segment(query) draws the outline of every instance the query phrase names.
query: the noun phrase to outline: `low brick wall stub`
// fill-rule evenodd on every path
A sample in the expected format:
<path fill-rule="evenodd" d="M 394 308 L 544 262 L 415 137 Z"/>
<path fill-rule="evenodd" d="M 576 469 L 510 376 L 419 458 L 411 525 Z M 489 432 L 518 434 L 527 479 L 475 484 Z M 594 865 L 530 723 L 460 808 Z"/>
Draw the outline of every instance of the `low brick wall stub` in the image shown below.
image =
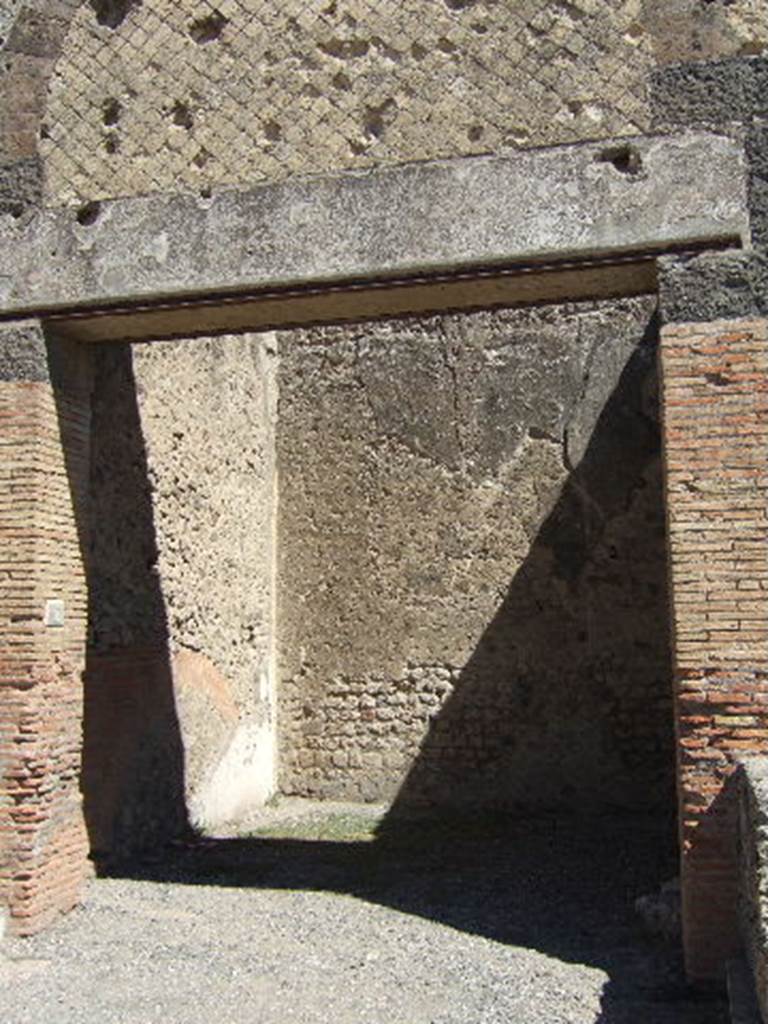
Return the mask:
<path fill-rule="evenodd" d="M 23 935 L 38 930 L 77 902 L 88 862 L 79 786 L 82 707 L 81 684 L 87 611 L 87 591 L 81 555 L 82 528 L 81 507 L 87 485 L 90 398 L 86 368 L 72 351 L 61 361 L 53 347 L 48 346 L 38 325 L 28 324 L 0 333 L 0 525 L 0 908 L 8 908 L 12 931 Z M 46 604 L 51 600 L 63 602 L 63 625 L 45 624 Z M 47 348 L 52 380 L 46 379 L 42 359 Z"/>
<path fill-rule="evenodd" d="M 689 975 L 696 981 L 720 975 L 724 961 L 737 950 L 735 808 L 728 781 L 739 756 L 768 751 L 768 675 L 765 655 L 768 648 L 768 548 L 766 544 L 768 403 L 768 323 L 763 317 L 706 323 L 671 324 L 663 328 L 661 351 L 664 432 L 677 714 L 685 946 Z"/>

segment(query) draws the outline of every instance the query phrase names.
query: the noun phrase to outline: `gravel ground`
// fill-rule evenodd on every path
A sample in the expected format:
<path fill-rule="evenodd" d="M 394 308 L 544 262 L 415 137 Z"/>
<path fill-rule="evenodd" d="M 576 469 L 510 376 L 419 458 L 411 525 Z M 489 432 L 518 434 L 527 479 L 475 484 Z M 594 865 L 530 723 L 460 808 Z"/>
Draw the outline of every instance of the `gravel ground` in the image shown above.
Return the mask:
<path fill-rule="evenodd" d="M 655 889 L 670 869 L 670 848 L 650 826 L 602 821 L 578 827 L 560 820 L 517 824 L 464 823 L 438 827 L 415 822 L 386 827 L 374 841 L 372 808 L 287 804 L 221 837 L 178 846 L 162 859 L 113 872 L 91 884 L 84 904 L 42 937 L 4 941 L 0 961 L 0 1020 L 8 1024 L 191 1024 L 195 1022 L 282 1024 L 677 1024 L 725 1024 L 724 1003 L 695 997 L 682 982 L 677 950 L 642 936 L 631 909 L 636 896 Z"/>

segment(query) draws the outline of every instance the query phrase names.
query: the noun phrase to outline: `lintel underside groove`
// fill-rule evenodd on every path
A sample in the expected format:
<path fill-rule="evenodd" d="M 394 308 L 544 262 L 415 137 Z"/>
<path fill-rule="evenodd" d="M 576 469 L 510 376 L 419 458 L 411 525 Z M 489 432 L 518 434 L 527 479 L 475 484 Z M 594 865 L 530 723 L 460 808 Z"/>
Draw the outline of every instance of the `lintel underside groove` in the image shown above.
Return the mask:
<path fill-rule="evenodd" d="M 286 288 L 255 294 L 182 297 L 176 300 L 43 314 L 45 320 L 58 337 L 90 343 L 177 338 L 378 319 L 443 312 L 480 310 L 541 303 L 614 298 L 656 293 L 658 288 L 656 255 L 639 254 L 622 258 L 486 270 L 479 269 L 455 274 L 417 275 L 405 279 L 321 284 L 305 288 Z M 738 245 L 737 238 L 706 246 L 709 251 Z"/>

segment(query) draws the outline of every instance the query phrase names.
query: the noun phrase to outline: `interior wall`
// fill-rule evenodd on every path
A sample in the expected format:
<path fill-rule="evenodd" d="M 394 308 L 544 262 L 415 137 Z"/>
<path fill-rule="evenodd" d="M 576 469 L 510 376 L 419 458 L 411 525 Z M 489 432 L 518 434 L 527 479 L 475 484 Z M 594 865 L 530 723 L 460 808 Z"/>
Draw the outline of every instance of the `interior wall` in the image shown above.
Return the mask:
<path fill-rule="evenodd" d="M 279 388 L 279 621 L 281 790 L 313 797 L 399 800 L 399 804 L 524 809 L 570 807 L 646 809 L 673 806 L 672 711 L 666 595 L 666 563 L 656 384 L 654 302 L 651 298 L 422 318 L 281 333 Z"/>
<path fill-rule="evenodd" d="M 86 696 L 85 783 L 91 830 L 97 847 L 154 840 L 159 832 L 179 830 L 187 817 L 198 827 L 210 827 L 269 797 L 274 787 L 273 695 L 274 371 L 276 352 L 272 335 L 233 337 L 106 347 L 97 349 L 91 499 L 96 528 L 91 553 L 90 639 Z"/>

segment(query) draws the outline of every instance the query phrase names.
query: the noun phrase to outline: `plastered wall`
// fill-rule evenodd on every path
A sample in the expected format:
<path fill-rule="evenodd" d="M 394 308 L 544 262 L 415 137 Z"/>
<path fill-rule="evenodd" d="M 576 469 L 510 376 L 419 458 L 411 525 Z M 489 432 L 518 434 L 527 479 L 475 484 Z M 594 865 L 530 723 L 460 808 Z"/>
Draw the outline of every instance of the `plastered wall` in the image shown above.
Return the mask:
<path fill-rule="evenodd" d="M 672 722 L 663 517 L 655 372 L 654 301 L 638 300 L 437 317 L 281 334 L 279 421 L 279 617 L 281 788 L 286 792 L 333 798 L 398 799 L 399 804 L 524 809 L 548 807 L 635 808 L 673 806 Z"/>
<path fill-rule="evenodd" d="M 114 845 L 114 834 L 144 842 L 146 829 L 177 829 L 187 815 L 194 825 L 208 827 L 268 798 L 274 787 L 273 545 L 274 465 L 274 338 L 264 335 L 104 348 L 97 351 L 93 459 L 91 479 L 95 529 L 91 558 L 91 629 L 86 697 L 86 769 L 91 830 L 106 847 Z"/>

